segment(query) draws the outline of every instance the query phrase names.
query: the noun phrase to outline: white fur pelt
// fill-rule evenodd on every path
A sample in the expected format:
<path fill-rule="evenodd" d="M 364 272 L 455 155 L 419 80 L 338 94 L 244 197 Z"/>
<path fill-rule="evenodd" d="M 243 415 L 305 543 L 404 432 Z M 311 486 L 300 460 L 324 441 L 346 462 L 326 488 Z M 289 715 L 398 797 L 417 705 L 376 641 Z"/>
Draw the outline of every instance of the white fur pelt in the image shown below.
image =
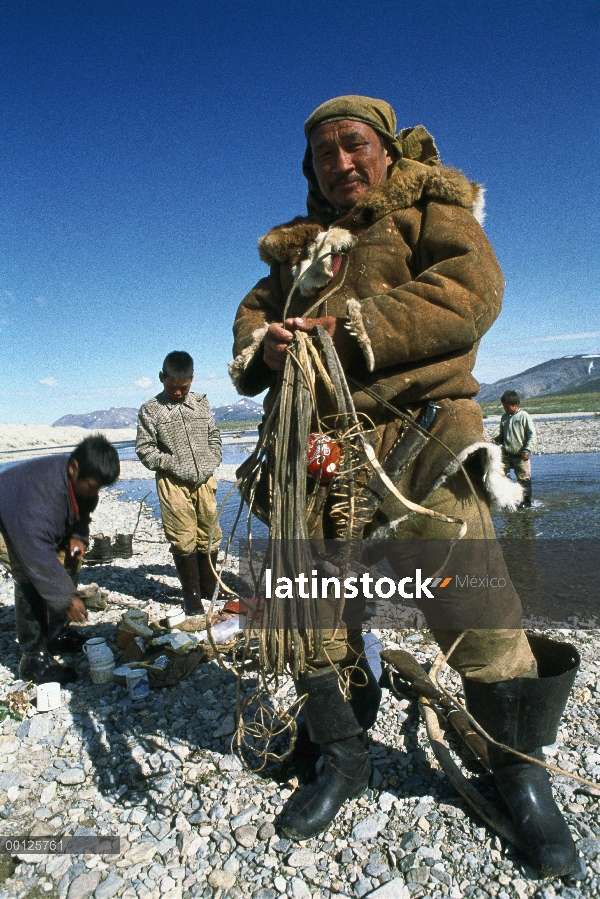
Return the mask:
<path fill-rule="evenodd" d="M 229 374 L 234 385 L 239 392 L 239 385 L 242 377 L 246 369 L 250 364 L 256 352 L 268 329 L 268 324 L 255 330 L 252 334 L 252 342 L 232 361 L 228 364 Z"/>
<path fill-rule="evenodd" d="M 358 300 L 350 299 L 347 302 L 347 308 L 348 322 L 345 326 L 350 333 L 356 338 L 360 346 L 365 357 L 368 371 L 373 372 L 375 368 L 375 359 L 371 342 L 363 321 L 361 304 Z"/>
<path fill-rule="evenodd" d="M 499 507 L 514 511 L 523 500 L 523 488 L 505 475 L 502 460 L 502 451 L 500 446 L 484 441 L 480 441 L 465 448 L 445 470 L 434 486 L 431 492 L 443 484 L 446 479 L 459 471 L 459 463 L 464 464 L 468 457 L 475 453 L 479 453 L 484 456 L 484 467 L 483 486 L 490 500 Z"/>
<path fill-rule="evenodd" d="M 307 249 L 308 256 L 293 267 L 292 272 L 295 280 L 301 278 L 299 286 L 302 295 L 309 296 L 326 286 L 333 279 L 332 260 L 332 255 L 338 255 L 347 251 L 352 247 L 356 240 L 350 232 L 341 228 L 332 227 L 329 231 L 320 232 Z"/>

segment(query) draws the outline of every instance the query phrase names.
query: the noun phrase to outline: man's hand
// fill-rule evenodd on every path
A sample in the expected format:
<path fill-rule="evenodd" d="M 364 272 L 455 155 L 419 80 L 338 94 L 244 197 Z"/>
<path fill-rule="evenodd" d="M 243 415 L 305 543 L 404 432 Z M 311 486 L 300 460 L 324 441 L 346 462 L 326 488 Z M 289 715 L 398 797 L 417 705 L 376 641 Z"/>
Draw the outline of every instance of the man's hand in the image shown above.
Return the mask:
<path fill-rule="evenodd" d="M 65 610 L 65 617 L 71 622 L 79 623 L 86 620 L 88 616 L 87 610 L 82 600 L 78 596 L 73 596 L 69 605 Z"/>
<path fill-rule="evenodd" d="M 272 323 L 269 327 L 264 339 L 264 361 L 268 367 L 275 371 L 283 371 L 286 359 L 287 348 L 293 339 L 293 333 L 276 323 Z M 286 326 L 291 322 L 295 321 L 292 319 L 287 319 Z"/>
<path fill-rule="evenodd" d="M 287 318 L 284 327 L 276 323 L 270 325 L 264 339 L 264 361 L 272 370 L 279 371 L 284 370 L 287 349 L 293 338 L 293 332 L 297 330 L 307 332 L 319 325 L 329 334 L 338 353 L 344 349 L 349 339 L 349 333 L 344 326 L 345 319 L 328 316 L 318 318 Z"/>
<path fill-rule="evenodd" d="M 523 452 L 522 454 L 522 458 L 524 461 L 528 461 L 530 458 L 530 453 L 526 452 Z"/>
<path fill-rule="evenodd" d="M 78 559 L 82 558 L 86 551 L 86 546 L 83 541 L 76 537 L 69 538 L 68 555 L 71 559 Z"/>

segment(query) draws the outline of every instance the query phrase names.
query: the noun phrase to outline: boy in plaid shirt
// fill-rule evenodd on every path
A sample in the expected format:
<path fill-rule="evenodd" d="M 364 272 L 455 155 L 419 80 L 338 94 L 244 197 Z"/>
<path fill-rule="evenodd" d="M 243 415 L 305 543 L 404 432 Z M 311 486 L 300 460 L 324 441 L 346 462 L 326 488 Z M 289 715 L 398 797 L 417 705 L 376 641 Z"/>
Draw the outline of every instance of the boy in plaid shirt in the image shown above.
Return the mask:
<path fill-rule="evenodd" d="M 135 451 L 144 466 L 156 472 L 156 484 L 161 507 L 163 525 L 183 589 L 184 609 L 187 614 L 197 614 L 204 610 L 201 596 L 212 597 L 216 583 L 214 571 L 222 533 L 218 523 L 214 530 L 209 556 L 208 538 L 217 512 L 216 496 L 217 484 L 213 473 L 222 459 L 220 433 L 213 419 L 207 397 L 190 391 L 194 375 L 194 361 L 187 352 L 173 351 L 166 356 L 159 377 L 164 390 L 140 408 Z"/>

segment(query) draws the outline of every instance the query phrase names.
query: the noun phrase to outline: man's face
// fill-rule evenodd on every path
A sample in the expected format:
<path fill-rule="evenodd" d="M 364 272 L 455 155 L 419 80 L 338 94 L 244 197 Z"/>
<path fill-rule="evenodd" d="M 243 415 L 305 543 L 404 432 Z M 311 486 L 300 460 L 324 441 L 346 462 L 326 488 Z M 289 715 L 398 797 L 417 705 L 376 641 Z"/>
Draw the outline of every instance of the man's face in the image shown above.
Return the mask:
<path fill-rule="evenodd" d="M 175 403 L 183 403 L 189 393 L 193 380 L 193 376 L 186 378 L 179 378 L 171 376 L 165 376 L 162 372 L 158 375 L 163 386 L 164 390 L 170 400 Z"/>
<path fill-rule="evenodd" d="M 505 402 L 501 402 L 506 413 L 510 415 L 514 414 L 518 411 L 520 407 L 518 404 L 514 404 Z"/>
<path fill-rule="evenodd" d="M 375 130 L 365 123 L 350 120 L 321 124 L 310 137 L 313 159 L 313 166 L 320 190 L 335 209 L 340 212 L 348 212 L 368 190 L 387 181 L 387 168 L 393 161 L 388 151 L 383 147 L 379 136 Z"/>
<path fill-rule="evenodd" d="M 68 466 L 68 475 L 71 482 L 74 494 L 77 500 L 82 500 L 97 497 L 102 486 L 99 480 L 93 477 L 80 478 L 79 473 L 79 467 L 76 459 L 70 459 Z"/>

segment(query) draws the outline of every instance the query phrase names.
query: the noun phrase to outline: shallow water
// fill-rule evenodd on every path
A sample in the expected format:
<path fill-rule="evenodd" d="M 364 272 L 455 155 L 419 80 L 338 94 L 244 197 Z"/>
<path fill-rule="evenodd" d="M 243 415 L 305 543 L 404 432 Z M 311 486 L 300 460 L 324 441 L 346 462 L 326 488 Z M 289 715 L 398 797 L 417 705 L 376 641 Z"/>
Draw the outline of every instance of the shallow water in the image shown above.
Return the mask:
<path fill-rule="evenodd" d="M 532 457 L 533 507 L 517 513 L 497 512 L 493 516 L 498 536 L 509 538 L 559 540 L 578 538 L 591 539 L 600 537 L 600 453 L 577 453 L 573 454 L 556 454 Z"/>
<path fill-rule="evenodd" d="M 505 538 L 560 540 L 578 538 L 587 539 L 600 538 L 600 453 L 578 453 L 537 456 L 532 457 L 533 508 L 516 513 L 496 512 L 493 516 L 498 537 Z M 139 499 L 150 491 L 146 501 L 159 517 L 160 511 L 153 480 L 121 481 L 116 488 L 132 499 Z M 251 447 L 240 445 L 225 445 L 223 449 L 223 463 L 239 465 L 248 457 Z M 230 533 L 239 505 L 239 500 L 234 492 L 223 511 L 221 520 L 224 533 Z M 232 485 L 220 482 L 217 496 L 220 504 Z M 266 528 L 254 519 L 253 532 L 257 537 L 266 536 Z M 135 458 L 134 448 L 125 448 L 120 452 L 121 458 Z M 245 511 L 242 517 L 240 536 L 245 536 Z"/>

